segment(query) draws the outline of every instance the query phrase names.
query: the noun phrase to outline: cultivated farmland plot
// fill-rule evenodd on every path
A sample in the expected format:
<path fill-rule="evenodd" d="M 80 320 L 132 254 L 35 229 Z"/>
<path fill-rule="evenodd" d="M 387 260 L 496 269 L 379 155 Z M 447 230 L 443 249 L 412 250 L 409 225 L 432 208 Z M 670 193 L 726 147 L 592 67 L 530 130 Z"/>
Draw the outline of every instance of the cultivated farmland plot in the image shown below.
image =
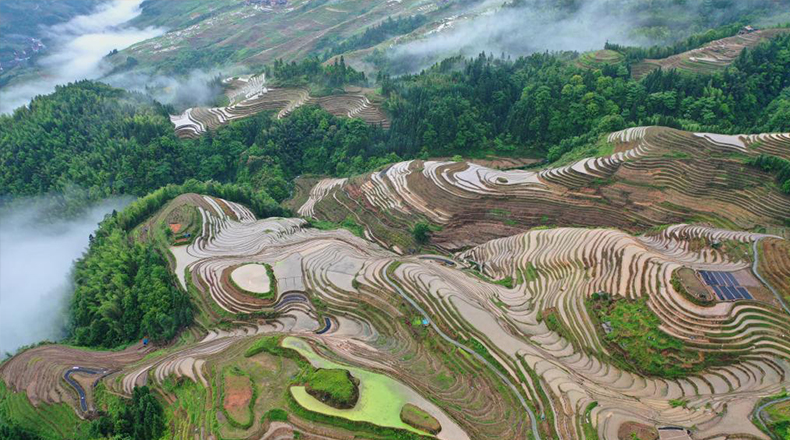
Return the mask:
<path fill-rule="evenodd" d="M 353 90 L 345 93 L 321 97 L 312 97 L 306 89 L 292 88 L 270 88 L 266 86 L 265 75 L 261 74 L 250 78 L 238 79 L 232 81 L 237 87 L 228 93 L 231 102 L 228 106 L 207 108 L 203 107 L 188 108 L 181 115 L 171 115 L 170 119 L 178 136 L 184 138 L 196 138 L 207 131 L 215 129 L 232 121 L 253 115 L 263 111 L 277 111 L 277 118 L 281 119 L 303 105 L 317 105 L 336 116 L 362 119 L 367 123 L 389 128 L 389 121 L 377 103 L 372 102 L 360 91 Z"/>
<path fill-rule="evenodd" d="M 676 69 L 704 73 L 710 73 L 730 65 L 740 54 L 744 49 L 754 47 L 762 41 L 769 39 L 786 32 L 788 30 L 779 28 L 775 29 L 756 30 L 749 32 L 743 32 L 734 36 L 712 41 L 701 47 L 662 59 L 647 59 L 633 66 L 632 75 L 637 79 L 645 76 L 652 71 L 659 68 L 664 69 Z"/>
<path fill-rule="evenodd" d="M 757 224 L 782 224 L 790 215 L 790 197 L 777 190 L 770 176 L 744 164 L 744 158 L 765 154 L 790 158 L 790 134 L 726 135 L 687 132 L 661 127 L 637 127 L 610 134 L 606 140 L 613 145 L 614 153 L 609 156 L 583 159 L 567 165 L 538 171 L 526 170 L 500 171 L 465 162 L 431 161 L 408 161 L 392 165 L 380 171 L 342 181 L 330 179 L 309 187 L 297 181 L 299 205 L 292 207 L 302 215 L 339 222 L 349 216 L 365 228 L 366 235 L 384 246 L 402 250 L 413 248 L 416 243 L 404 232 L 420 217 L 441 228 L 433 234 L 433 244 L 448 250 L 479 244 L 489 239 L 511 235 L 534 226 L 612 226 L 636 233 L 656 226 L 693 221 L 704 221 L 730 229 L 748 229 Z"/>

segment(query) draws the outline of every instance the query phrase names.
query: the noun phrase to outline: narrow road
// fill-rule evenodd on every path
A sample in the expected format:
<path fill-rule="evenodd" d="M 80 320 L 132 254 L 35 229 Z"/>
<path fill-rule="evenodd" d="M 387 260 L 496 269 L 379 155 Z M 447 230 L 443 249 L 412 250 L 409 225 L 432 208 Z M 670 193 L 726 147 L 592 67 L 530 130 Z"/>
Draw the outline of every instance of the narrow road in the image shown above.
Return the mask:
<path fill-rule="evenodd" d="M 64 374 L 64 379 L 73 387 L 74 387 L 78 394 L 80 399 L 80 405 L 83 412 L 87 412 L 87 405 L 85 392 L 81 385 L 73 379 L 71 378 L 71 374 L 79 372 L 80 373 L 93 374 L 93 375 L 102 373 L 100 371 L 96 371 L 80 367 L 73 367 Z"/>
<path fill-rule="evenodd" d="M 502 380 L 513 392 L 517 397 L 525 410 L 529 415 L 532 432 L 535 440 L 542 440 L 538 428 L 537 417 L 527 403 L 523 396 L 509 378 L 497 369 L 492 363 L 476 352 L 451 338 L 442 332 L 426 312 L 396 284 L 390 278 L 385 268 L 384 276 L 386 281 L 393 289 L 416 309 L 429 323 L 429 324 L 438 335 L 447 342 L 471 355 L 484 364 Z"/>
<path fill-rule="evenodd" d="M 754 260 L 752 266 L 752 270 L 754 274 L 775 296 L 784 309 L 786 313 L 790 314 L 790 309 L 779 292 L 778 292 L 759 274 L 758 269 L 758 261 L 759 257 L 758 246 L 759 241 L 763 239 L 763 238 L 753 241 Z"/>
<path fill-rule="evenodd" d="M 766 430 L 768 427 L 764 418 L 763 417 L 763 412 L 766 407 L 776 404 L 784 402 L 790 400 L 790 396 L 767 402 L 763 404 L 755 410 L 755 414 L 760 422 L 763 426 Z M 773 436 L 771 437 L 779 439 Z"/>

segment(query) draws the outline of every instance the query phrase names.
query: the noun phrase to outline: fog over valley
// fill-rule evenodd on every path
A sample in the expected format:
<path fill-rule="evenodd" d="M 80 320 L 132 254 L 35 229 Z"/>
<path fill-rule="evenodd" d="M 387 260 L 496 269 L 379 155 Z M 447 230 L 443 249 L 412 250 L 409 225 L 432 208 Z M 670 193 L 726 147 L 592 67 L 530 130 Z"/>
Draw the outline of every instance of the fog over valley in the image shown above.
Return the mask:
<path fill-rule="evenodd" d="M 99 78 L 108 73 L 109 68 L 101 59 L 113 50 L 125 48 L 135 43 L 164 33 L 164 29 L 155 27 L 140 29 L 122 25 L 141 13 L 141 0 L 113 0 L 98 6 L 93 13 L 74 17 L 67 22 L 51 26 L 43 32 L 55 44 L 51 51 L 39 60 L 40 74 L 35 78 L 5 87 L 0 90 L 0 113 L 7 113 L 22 105 L 26 105 L 35 96 L 54 92 L 55 86 L 78 80 Z"/>
<path fill-rule="evenodd" d="M 72 289 L 69 275 L 75 260 L 81 256 L 89 242 L 89 237 L 103 218 L 114 209 L 119 210 L 129 203 L 130 198 L 108 200 L 93 206 L 83 214 L 74 219 L 49 222 L 45 218 L 50 209 L 49 202 L 42 199 L 27 199 L 24 206 L 0 212 L 0 353 L 14 353 L 19 347 L 45 340 L 56 340 L 66 335 L 66 310 Z"/>

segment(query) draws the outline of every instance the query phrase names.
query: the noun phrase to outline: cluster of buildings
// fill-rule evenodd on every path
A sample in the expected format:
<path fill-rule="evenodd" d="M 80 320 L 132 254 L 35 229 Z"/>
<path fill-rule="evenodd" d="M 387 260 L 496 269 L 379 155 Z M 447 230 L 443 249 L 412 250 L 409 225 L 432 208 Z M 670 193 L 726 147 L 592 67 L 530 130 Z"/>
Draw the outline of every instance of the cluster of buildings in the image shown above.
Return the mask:
<path fill-rule="evenodd" d="M 246 5 L 249 6 L 267 8 L 287 5 L 287 0 L 245 0 Z"/>
<path fill-rule="evenodd" d="M 34 55 L 46 47 L 42 42 L 42 41 L 35 38 L 29 38 L 28 46 L 20 51 L 13 51 L 13 58 L 0 59 L 0 72 L 2 72 L 6 69 L 12 68 L 30 59 Z"/>

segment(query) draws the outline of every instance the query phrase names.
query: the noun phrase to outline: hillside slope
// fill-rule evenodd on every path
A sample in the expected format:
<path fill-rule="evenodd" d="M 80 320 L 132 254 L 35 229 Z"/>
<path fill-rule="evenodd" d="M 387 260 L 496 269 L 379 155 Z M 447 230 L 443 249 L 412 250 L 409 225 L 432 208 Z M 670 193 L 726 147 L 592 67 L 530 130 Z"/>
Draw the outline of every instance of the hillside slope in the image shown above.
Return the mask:
<path fill-rule="evenodd" d="M 632 76 L 637 79 L 642 78 L 655 69 L 676 69 L 700 73 L 711 73 L 723 69 L 731 64 L 740 54 L 745 49 L 751 48 L 766 40 L 790 31 L 790 29 L 783 28 L 781 29 L 767 29 L 741 33 L 737 35 L 713 41 L 702 46 L 676 55 L 661 59 L 646 59 L 632 67 Z"/>
<path fill-rule="evenodd" d="M 783 225 L 790 216 L 790 197 L 779 190 L 769 175 L 743 162 L 762 153 L 790 158 L 790 134 L 734 136 L 687 132 L 661 127 L 639 127 L 613 133 L 607 137 L 613 152 L 610 156 L 584 159 L 566 166 L 535 171 L 498 171 L 465 162 L 413 161 L 399 163 L 373 173 L 344 180 L 325 180 L 303 179 L 297 183 L 300 191 L 290 205 L 304 216 L 340 222 L 349 217 L 364 227 L 367 235 L 381 243 L 395 244 L 399 250 L 412 249 L 415 244 L 408 231 L 419 218 L 437 226 L 432 242 L 441 248 L 456 249 L 513 234 L 535 226 L 606 226 L 637 232 L 661 225 L 688 222 L 707 222 L 734 229 L 750 229 L 760 226 Z"/>
<path fill-rule="evenodd" d="M 345 230 L 318 230 L 299 218 L 257 219 L 247 207 L 216 197 L 184 193 L 136 228 L 139 240 L 147 240 L 173 221 L 176 210 L 195 210 L 199 223 L 188 225 L 196 234 L 191 242 L 170 245 L 171 269 L 192 297 L 199 314 L 198 322 L 171 345 L 148 347 L 137 344 L 120 351 L 95 351 L 50 344 L 26 350 L 0 365 L 0 378 L 15 399 L 37 405 L 28 411 L 45 413 L 62 402 L 72 406 L 81 416 L 89 416 L 114 396 L 131 396 L 137 386 L 146 385 L 162 395 L 169 406 L 168 425 L 172 438 L 194 438 L 194 432 L 218 433 L 226 437 L 274 439 L 297 431 L 326 438 L 348 438 L 349 433 L 417 440 L 428 434 L 399 420 L 398 411 L 406 404 L 416 405 L 442 426 L 436 439 L 455 440 L 486 438 L 519 439 L 538 432 L 541 438 L 575 439 L 592 430 L 604 439 L 616 438 L 622 427 L 685 426 L 703 438 L 726 435 L 764 437 L 748 419 L 756 402 L 790 385 L 790 342 L 782 335 L 790 329 L 790 319 L 769 302 L 758 299 L 719 302 L 705 307 L 691 302 L 672 282 L 677 271 L 715 271 L 749 279 L 750 256 L 736 256 L 713 244 L 716 240 L 742 247 L 779 237 L 680 224 L 639 238 L 613 228 L 558 228 L 533 231 L 487 242 L 458 254 L 400 256 Z M 341 368 L 361 381 L 359 407 L 343 411 L 320 405 L 302 392 L 305 378 L 320 368 Z M 599 302 L 614 309 L 634 309 L 648 320 L 650 331 L 662 352 L 638 352 L 613 342 L 600 326 Z M 239 271 L 251 265 L 259 266 L 275 289 L 271 298 L 263 300 L 233 281 Z M 672 373 L 646 375 L 633 365 L 644 360 L 665 365 Z M 236 423 L 229 414 L 238 414 L 240 400 L 251 423 Z M 17 405 L 6 416 L 25 424 Z M 288 414 L 270 420 L 272 409 Z M 87 389 L 84 400 L 75 397 Z"/>

